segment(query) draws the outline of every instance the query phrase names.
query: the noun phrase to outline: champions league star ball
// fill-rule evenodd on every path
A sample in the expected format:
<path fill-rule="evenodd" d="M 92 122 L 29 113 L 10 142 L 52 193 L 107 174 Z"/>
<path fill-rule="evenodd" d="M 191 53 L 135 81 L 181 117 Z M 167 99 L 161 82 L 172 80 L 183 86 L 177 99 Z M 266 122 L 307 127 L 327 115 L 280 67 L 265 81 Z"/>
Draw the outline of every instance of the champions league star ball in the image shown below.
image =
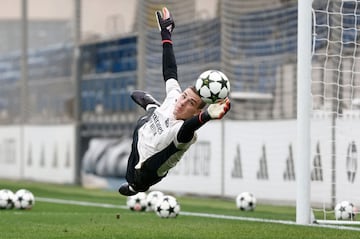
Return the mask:
<path fill-rule="evenodd" d="M 164 195 L 161 200 L 159 200 L 155 207 L 155 211 L 158 216 L 162 218 L 176 218 L 178 215 L 180 211 L 180 206 L 177 201 L 175 197 L 168 195 Z"/>
<path fill-rule="evenodd" d="M 0 190 L 0 209 L 12 209 L 14 206 L 14 202 L 15 196 L 13 192 L 11 190 L 7 189 L 4 189 Z"/>
<path fill-rule="evenodd" d="M 146 211 L 155 211 L 155 207 L 158 201 L 161 200 L 164 195 L 163 192 L 159 191 L 153 191 L 149 192 L 146 199 L 147 205 Z"/>
<path fill-rule="evenodd" d="M 229 95 L 230 89 L 230 82 L 226 75 L 220 71 L 216 70 L 209 70 L 204 72 L 200 75 L 196 81 L 195 86 L 196 89 L 201 98 L 205 103 L 210 104 L 216 103 L 224 99 Z"/>
<path fill-rule="evenodd" d="M 342 201 L 335 206 L 334 210 L 335 214 L 335 218 L 338 220 L 354 220 L 357 210 L 353 204 L 348 201 Z"/>
<path fill-rule="evenodd" d="M 147 196 L 145 192 L 140 192 L 135 195 L 127 197 L 127 205 L 130 210 L 135 211 L 143 211 L 146 209 L 147 205 L 146 198 Z"/>
<path fill-rule="evenodd" d="M 14 204 L 15 208 L 20 209 L 32 209 L 32 208 L 35 204 L 35 198 L 33 194 L 33 193 L 26 189 L 19 189 L 15 194 Z"/>
<path fill-rule="evenodd" d="M 255 209 L 256 205 L 256 199 L 254 195 L 252 193 L 248 192 L 244 192 L 240 194 L 236 197 L 236 204 L 237 208 L 243 211 L 252 211 Z"/>

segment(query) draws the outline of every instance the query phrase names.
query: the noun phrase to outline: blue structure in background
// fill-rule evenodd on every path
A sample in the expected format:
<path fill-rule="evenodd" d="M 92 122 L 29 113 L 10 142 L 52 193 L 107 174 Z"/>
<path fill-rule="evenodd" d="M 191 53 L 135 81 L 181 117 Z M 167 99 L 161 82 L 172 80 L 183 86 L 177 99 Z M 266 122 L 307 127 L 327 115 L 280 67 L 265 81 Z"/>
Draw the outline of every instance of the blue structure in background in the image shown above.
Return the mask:
<path fill-rule="evenodd" d="M 94 112 L 99 106 L 105 114 L 117 112 L 127 112 L 135 110 L 135 105 L 130 98 L 131 91 L 136 87 L 137 75 L 137 36 L 128 36 L 118 39 L 113 39 L 106 41 L 98 42 L 90 44 L 85 44 L 81 46 L 81 71 L 82 75 L 81 84 L 81 108 L 83 112 Z"/>

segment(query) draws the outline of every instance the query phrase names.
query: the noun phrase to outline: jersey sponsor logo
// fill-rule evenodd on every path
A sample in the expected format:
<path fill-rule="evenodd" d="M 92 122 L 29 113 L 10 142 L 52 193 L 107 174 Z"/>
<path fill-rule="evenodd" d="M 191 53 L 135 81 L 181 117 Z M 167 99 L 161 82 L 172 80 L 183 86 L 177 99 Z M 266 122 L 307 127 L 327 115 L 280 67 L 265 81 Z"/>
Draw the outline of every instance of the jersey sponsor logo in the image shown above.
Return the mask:
<path fill-rule="evenodd" d="M 157 134 L 161 135 L 163 132 L 164 131 L 161 125 L 161 123 L 159 119 L 159 116 L 155 113 L 153 113 L 152 116 L 152 122 L 150 126 L 150 127 L 153 132 L 154 136 Z"/>

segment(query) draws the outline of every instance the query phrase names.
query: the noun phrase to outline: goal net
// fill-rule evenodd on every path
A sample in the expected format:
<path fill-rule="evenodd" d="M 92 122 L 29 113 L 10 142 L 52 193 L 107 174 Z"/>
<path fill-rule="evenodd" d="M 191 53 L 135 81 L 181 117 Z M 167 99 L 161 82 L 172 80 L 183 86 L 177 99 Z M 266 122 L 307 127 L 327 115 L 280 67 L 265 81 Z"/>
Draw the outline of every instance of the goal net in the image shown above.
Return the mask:
<path fill-rule="evenodd" d="M 352 220 L 352 223 L 359 223 L 352 217 L 348 220 L 340 220 L 341 218 L 346 219 L 349 215 L 347 207 L 335 208 L 337 204 L 343 201 L 347 201 L 360 209 L 360 176 L 358 170 L 358 154 L 360 139 L 360 59 L 359 39 L 360 21 L 360 2 L 355 0 L 314 0 L 312 4 L 312 28 L 313 39 L 312 43 L 311 86 L 312 105 L 311 126 L 310 134 L 311 138 L 311 169 L 310 173 L 311 179 L 311 206 L 319 222 L 330 223 L 347 223 Z M 358 210 L 354 209 L 351 213 L 356 214 Z M 336 210 L 338 214 L 335 216 Z"/>

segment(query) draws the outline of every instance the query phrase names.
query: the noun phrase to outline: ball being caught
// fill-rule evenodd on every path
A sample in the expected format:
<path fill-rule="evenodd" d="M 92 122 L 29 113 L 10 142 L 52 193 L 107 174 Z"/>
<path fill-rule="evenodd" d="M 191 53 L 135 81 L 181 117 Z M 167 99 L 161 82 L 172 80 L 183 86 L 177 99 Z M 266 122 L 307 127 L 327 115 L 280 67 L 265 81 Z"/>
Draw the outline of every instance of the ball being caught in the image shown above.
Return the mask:
<path fill-rule="evenodd" d="M 229 96 L 230 90 L 230 82 L 226 75 L 222 72 L 217 70 L 208 70 L 202 73 L 201 73 L 195 83 L 195 87 L 198 93 L 201 98 L 205 103 L 210 104 L 216 103 L 223 100 Z"/>

